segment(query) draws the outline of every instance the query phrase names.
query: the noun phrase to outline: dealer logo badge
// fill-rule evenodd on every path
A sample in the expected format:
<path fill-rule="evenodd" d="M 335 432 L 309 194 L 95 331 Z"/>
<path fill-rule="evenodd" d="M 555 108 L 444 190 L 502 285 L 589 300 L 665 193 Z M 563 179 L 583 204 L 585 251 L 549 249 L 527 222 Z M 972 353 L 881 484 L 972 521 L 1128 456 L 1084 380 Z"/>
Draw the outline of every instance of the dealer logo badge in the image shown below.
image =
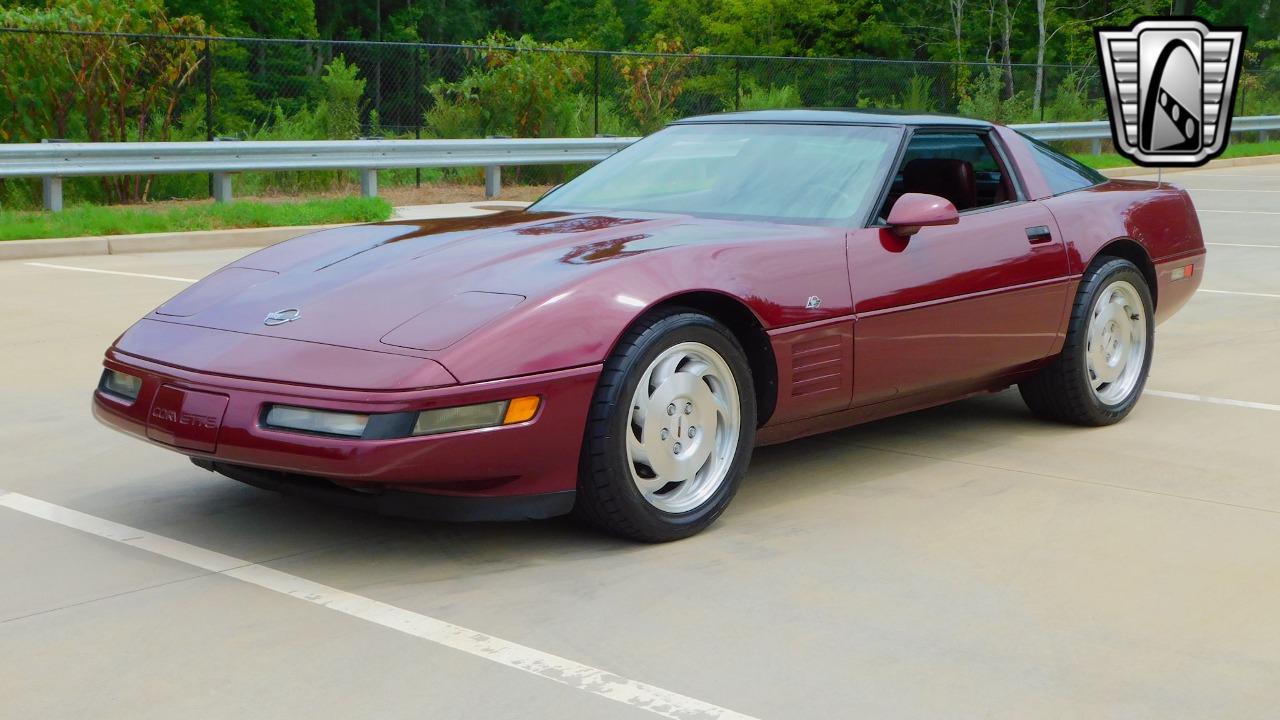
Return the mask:
<path fill-rule="evenodd" d="M 1143 166 L 1200 166 L 1225 150 L 1230 130 L 1232 105 L 1238 81 L 1246 28 L 1214 28 L 1197 18 L 1142 19 L 1128 28 L 1097 28 L 1095 35 L 1106 88 L 1113 140 L 1118 153 Z"/>

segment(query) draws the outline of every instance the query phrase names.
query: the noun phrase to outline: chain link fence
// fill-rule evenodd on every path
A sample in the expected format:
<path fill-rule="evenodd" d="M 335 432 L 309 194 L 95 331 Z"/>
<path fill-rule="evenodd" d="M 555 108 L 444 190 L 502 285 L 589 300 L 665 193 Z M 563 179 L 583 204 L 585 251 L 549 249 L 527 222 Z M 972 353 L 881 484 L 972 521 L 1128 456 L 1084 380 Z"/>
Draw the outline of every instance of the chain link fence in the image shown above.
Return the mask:
<path fill-rule="evenodd" d="M 680 117 L 726 111 L 794 107 L 866 108 L 961 114 L 1005 123 L 1100 120 L 1106 113 L 1098 67 L 830 58 L 803 58 L 589 51 L 561 48 L 142 35 L 0 29 L 0 142 L 244 139 L 349 139 L 357 137 L 565 137 L 644 134 Z M 1280 72 L 1245 69 L 1236 103 L 1237 115 L 1280 113 Z M 165 179 L 161 195 L 135 177 L 104 188 L 106 201 L 199 196 L 196 179 Z M 271 180 L 277 189 L 332 184 L 337 173 L 301 173 Z M 555 170 L 533 169 L 539 177 Z"/>
<path fill-rule="evenodd" d="M 59 111 L 76 109 L 65 97 L 81 91 L 105 104 L 110 93 L 141 96 L 160 85 L 166 105 L 126 109 L 126 120 L 155 126 L 110 128 L 117 135 L 181 134 L 184 138 L 271 134 L 307 112 L 346 113 L 344 122 L 319 122 L 330 135 L 439 136 L 450 130 L 465 138 L 489 134 L 568 135 L 650 131 L 675 118 L 704 113 L 784 107 L 869 108 L 967 114 L 1005 122 L 1096 120 L 1106 116 L 1097 66 L 1044 65 L 1037 103 L 1037 67 L 1026 64 L 668 54 L 401 43 L 108 34 L 0 29 L 0 75 L 6 90 L 2 140 L 12 142 L 67 136 L 71 139 L 107 139 L 93 108 L 83 107 L 81 117 L 59 116 Z M 1280 73 L 1246 68 L 1236 103 L 1238 116 L 1280 111 Z M 23 58 L 41 63 L 39 79 L 24 75 Z M 349 78 L 335 78 L 332 68 L 336 61 L 352 70 Z M 34 122 L 22 122 L 18 116 L 43 103 L 51 108 L 26 115 Z M 65 72 L 51 72 L 47 61 L 66 66 Z"/>

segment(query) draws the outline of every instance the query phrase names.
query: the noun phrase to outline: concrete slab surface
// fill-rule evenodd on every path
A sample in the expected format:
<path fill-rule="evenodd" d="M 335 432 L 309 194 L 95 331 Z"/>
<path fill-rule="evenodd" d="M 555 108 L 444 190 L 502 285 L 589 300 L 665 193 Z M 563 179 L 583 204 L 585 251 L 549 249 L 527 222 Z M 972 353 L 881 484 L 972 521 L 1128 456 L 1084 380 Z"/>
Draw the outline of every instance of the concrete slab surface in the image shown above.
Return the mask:
<path fill-rule="evenodd" d="M 746 483 L 721 521 L 703 535 L 670 545 L 640 546 L 605 537 L 565 520 L 518 524 L 442 524 L 387 519 L 277 497 L 204 472 L 179 456 L 103 429 L 87 413 L 103 350 L 128 325 L 186 285 L 247 251 L 222 249 L 0 262 L 1 436 L 6 440 L 0 488 L 237 559 L 250 566 L 463 627 L 511 642 L 610 673 L 590 687 L 538 674 L 370 622 L 366 610 L 333 607 L 0 506 L 0 718 L 357 718 L 637 718 L 644 717 L 873 718 L 1271 718 L 1280 700 L 1280 624 L 1273 607 L 1280 585 L 1280 213 L 1280 181 L 1280 165 L 1180 172 L 1167 180 L 1192 189 L 1211 250 L 1201 293 L 1158 331 L 1149 390 L 1129 419 L 1111 428 L 1081 429 L 1040 422 L 1009 391 L 757 451 Z M 720 710 L 627 706 L 605 696 L 625 679 L 681 694 Z M 1193 400 L 1183 396 L 1252 403 L 1250 407 Z"/>

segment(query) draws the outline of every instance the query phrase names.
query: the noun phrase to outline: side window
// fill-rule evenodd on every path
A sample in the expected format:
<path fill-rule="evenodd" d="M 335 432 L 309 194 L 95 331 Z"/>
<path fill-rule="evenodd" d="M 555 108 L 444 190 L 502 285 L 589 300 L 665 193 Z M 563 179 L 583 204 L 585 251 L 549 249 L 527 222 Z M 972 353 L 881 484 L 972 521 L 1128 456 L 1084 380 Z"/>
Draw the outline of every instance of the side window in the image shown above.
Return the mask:
<path fill-rule="evenodd" d="M 1105 176 L 1073 159 L 1061 154 L 1042 142 L 1022 134 L 1032 152 L 1034 158 L 1051 191 L 1055 195 L 1096 185 L 1106 181 Z"/>
<path fill-rule="evenodd" d="M 892 187 L 880 217 L 886 217 L 898 197 L 907 192 L 925 193 L 945 197 L 961 212 L 1007 202 L 1015 197 L 1008 178 L 983 135 L 971 132 L 917 132 L 909 142 L 901 165 L 897 170 Z"/>

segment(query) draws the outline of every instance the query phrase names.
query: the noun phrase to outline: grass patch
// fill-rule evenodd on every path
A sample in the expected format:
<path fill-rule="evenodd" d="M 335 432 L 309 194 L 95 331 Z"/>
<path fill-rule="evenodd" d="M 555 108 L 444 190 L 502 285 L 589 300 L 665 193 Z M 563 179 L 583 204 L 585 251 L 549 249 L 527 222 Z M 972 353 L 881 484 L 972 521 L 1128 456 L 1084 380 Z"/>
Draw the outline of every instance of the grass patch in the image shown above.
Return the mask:
<path fill-rule="evenodd" d="M 205 203 L 165 207 L 129 206 L 122 207 L 76 206 L 57 213 L 0 210 L 0 240 L 31 239 L 210 230 L 381 221 L 390 218 L 392 205 L 383 198 L 346 197 L 286 203 L 268 203 L 252 201 L 238 201 L 228 204 Z"/>
<path fill-rule="evenodd" d="M 1262 142 L 1252 142 L 1230 143 L 1220 158 L 1250 157 L 1267 155 L 1280 154 L 1280 140 Z M 1134 165 L 1129 160 L 1116 153 L 1105 153 L 1098 155 L 1080 154 L 1074 155 L 1075 159 L 1088 166 L 1097 169 L 1103 169 L 1121 167 L 1128 167 Z"/>

